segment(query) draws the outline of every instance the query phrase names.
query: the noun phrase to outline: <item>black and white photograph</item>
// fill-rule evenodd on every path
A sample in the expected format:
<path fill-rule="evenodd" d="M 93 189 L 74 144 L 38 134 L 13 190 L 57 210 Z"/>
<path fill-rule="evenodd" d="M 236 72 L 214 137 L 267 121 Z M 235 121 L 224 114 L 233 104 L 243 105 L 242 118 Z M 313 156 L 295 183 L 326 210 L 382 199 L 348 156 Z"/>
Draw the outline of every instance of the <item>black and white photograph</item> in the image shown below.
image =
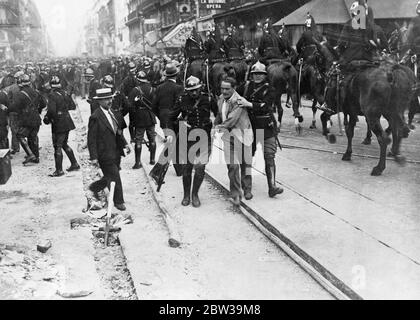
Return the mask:
<path fill-rule="evenodd" d="M 136 301 L 153 303 L 150 319 L 160 316 L 168 319 L 230 316 L 268 319 L 268 301 L 419 300 L 420 292 L 420 0 L 0 0 L 0 301 Z"/>

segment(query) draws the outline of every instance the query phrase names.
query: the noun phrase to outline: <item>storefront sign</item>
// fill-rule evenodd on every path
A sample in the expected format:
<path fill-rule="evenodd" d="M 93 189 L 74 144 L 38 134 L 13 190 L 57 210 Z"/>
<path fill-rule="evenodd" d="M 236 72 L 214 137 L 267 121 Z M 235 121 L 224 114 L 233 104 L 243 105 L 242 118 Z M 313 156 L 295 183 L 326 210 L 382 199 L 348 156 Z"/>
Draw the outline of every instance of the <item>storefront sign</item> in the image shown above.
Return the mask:
<path fill-rule="evenodd" d="M 227 10 L 227 0 L 200 0 L 200 4 L 201 8 L 207 9 L 210 10 Z"/>

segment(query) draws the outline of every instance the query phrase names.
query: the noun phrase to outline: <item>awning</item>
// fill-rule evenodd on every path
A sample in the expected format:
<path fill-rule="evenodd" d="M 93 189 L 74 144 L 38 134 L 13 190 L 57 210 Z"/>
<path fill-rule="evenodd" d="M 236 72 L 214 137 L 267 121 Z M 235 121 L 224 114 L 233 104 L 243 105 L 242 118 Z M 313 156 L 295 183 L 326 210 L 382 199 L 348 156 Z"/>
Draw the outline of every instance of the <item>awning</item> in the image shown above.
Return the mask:
<path fill-rule="evenodd" d="M 354 0 L 314 0 L 307 3 L 273 25 L 276 26 L 287 25 L 304 25 L 308 11 L 314 18 L 317 25 L 328 24 L 344 24 L 350 20 L 350 14 L 349 9 Z M 415 16 L 415 10 L 418 0 L 403 0 L 399 1 L 391 0 L 369 0 L 368 4 L 372 7 L 375 19 L 409 19 Z"/>
<path fill-rule="evenodd" d="M 180 48 L 184 46 L 187 39 L 191 34 L 194 25 L 193 22 L 184 22 L 186 23 L 181 23 L 171 30 L 168 33 L 163 39 L 164 44 L 168 47 L 173 47 Z"/>

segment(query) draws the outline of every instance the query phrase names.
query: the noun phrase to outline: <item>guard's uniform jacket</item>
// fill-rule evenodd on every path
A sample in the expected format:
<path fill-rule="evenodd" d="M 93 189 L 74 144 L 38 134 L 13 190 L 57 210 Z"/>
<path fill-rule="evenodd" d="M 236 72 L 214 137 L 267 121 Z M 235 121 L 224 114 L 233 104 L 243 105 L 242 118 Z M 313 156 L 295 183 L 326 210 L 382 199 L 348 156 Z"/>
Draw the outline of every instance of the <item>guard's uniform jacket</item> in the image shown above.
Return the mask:
<path fill-rule="evenodd" d="M 260 42 L 258 50 L 259 54 L 262 58 L 266 60 L 273 59 L 278 59 L 286 57 L 287 53 L 287 47 L 283 40 L 277 35 L 268 33 L 264 33 L 264 34 Z"/>
<path fill-rule="evenodd" d="M 258 129 L 264 129 L 264 140 L 266 140 L 275 137 L 277 134 L 276 122 L 273 113 L 274 113 L 273 104 L 275 97 L 275 89 L 266 82 L 259 85 L 251 81 L 242 86 L 238 89 L 238 93 L 254 105 L 252 109 L 248 109 L 248 112 L 254 132 Z"/>
<path fill-rule="evenodd" d="M 222 50 L 222 45 L 217 43 L 216 39 L 214 36 L 210 36 L 208 40 L 204 43 L 205 50 L 208 55 L 210 63 L 214 63 L 223 61 L 225 58 L 225 56 Z"/>
<path fill-rule="evenodd" d="M 48 96 L 48 110 L 44 118 L 44 122 L 51 123 L 52 131 L 54 133 L 65 133 L 75 129 L 74 123 L 69 113 L 69 110 L 75 110 L 76 106 L 74 102 L 70 96 L 66 96 L 66 93 L 62 90 L 53 89 L 51 93 Z"/>
<path fill-rule="evenodd" d="M 184 52 L 185 52 L 185 58 L 189 60 L 189 64 L 190 63 L 196 60 L 201 59 L 203 58 L 204 54 L 203 46 L 201 41 L 193 38 L 188 38 L 186 41 Z"/>
<path fill-rule="evenodd" d="M 121 92 L 127 97 L 129 96 L 131 92 L 135 87 L 139 85 L 139 83 L 135 76 L 130 74 L 130 75 L 125 78 L 122 83 L 121 88 Z"/>
<path fill-rule="evenodd" d="M 240 60 L 244 58 L 244 49 L 245 47 L 243 39 L 236 37 L 233 35 L 229 35 L 224 41 L 224 49 L 229 60 Z"/>
<path fill-rule="evenodd" d="M 127 98 L 121 92 L 117 91 L 114 96 L 112 103 L 111 109 L 121 129 L 123 130 L 127 128 L 127 125 L 124 118 L 127 115 L 129 111 L 129 107 Z"/>
<path fill-rule="evenodd" d="M 415 54 L 420 54 L 420 15 L 417 15 L 419 16 L 413 18 L 410 23 L 409 26 L 407 33 L 407 42 L 409 46 L 409 47 L 413 52 Z"/>
<path fill-rule="evenodd" d="M 212 122 L 210 118 L 212 111 L 215 117 L 217 116 L 218 110 L 217 102 L 213 99 L 209 99 L 208 94 L 203 92 L 196 101 L 187 94 L 180 96 L 174 108 L 171 113 L 171 120 L 170 124 L 172 129 L 176 128 L 176 123 L 179 116 L 181 115 L 184 120 L 189 126 L 188 130 L 199 129 L 203 129 L 209 134 L 212 128 Z"/>
<path fill-rule="evenodd" d="M 152 108 L 154 113 L 159 117 L 162 129 L 168 128 L 170 124 L 170 117 L 171 111 L 174 107 L 177 100 L 183 91 L 183 87 L 170 79 L 168 79 L 156 89 L 156 93 L 154 97 L 153 104 Z"/>
<path fill-rule="evenodd" d="M 134 88 L 130 94 L 129 98 L 129 102 L 130 118 L 135 128 L 148 128 L 156 125 L 156 116 L 152 111 L 152 107 L 153 97 L 154 91 L 150 83 L 140 83 L 140 85 Z"/>
<path fill-rule="evenodd" d="M 28 128 L 39 128 L 41 124 L 41 119 L 40 115 L 45 105 L 39 93 L 29 86 L 25 86 L 16 95 L 9 111 L 10 112 L 14 112 L 18 114 L 18 126 L 21 128 L 27 127 Z"/>

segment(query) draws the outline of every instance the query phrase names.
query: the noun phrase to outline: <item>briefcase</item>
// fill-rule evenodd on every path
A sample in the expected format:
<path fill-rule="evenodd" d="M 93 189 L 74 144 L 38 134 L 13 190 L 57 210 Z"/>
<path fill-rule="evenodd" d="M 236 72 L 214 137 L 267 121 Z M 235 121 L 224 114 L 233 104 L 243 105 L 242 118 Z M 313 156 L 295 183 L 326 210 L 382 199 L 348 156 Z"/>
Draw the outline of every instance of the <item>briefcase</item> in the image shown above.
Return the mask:
<path fill-rule="evenodd" d="M 10 178 L 12 174 L 11 163 L 9 154 L 10 150 L 8 149 L 1 149 L 0 152 L 0 185 L 5 185 L 8 181 Z"/>

